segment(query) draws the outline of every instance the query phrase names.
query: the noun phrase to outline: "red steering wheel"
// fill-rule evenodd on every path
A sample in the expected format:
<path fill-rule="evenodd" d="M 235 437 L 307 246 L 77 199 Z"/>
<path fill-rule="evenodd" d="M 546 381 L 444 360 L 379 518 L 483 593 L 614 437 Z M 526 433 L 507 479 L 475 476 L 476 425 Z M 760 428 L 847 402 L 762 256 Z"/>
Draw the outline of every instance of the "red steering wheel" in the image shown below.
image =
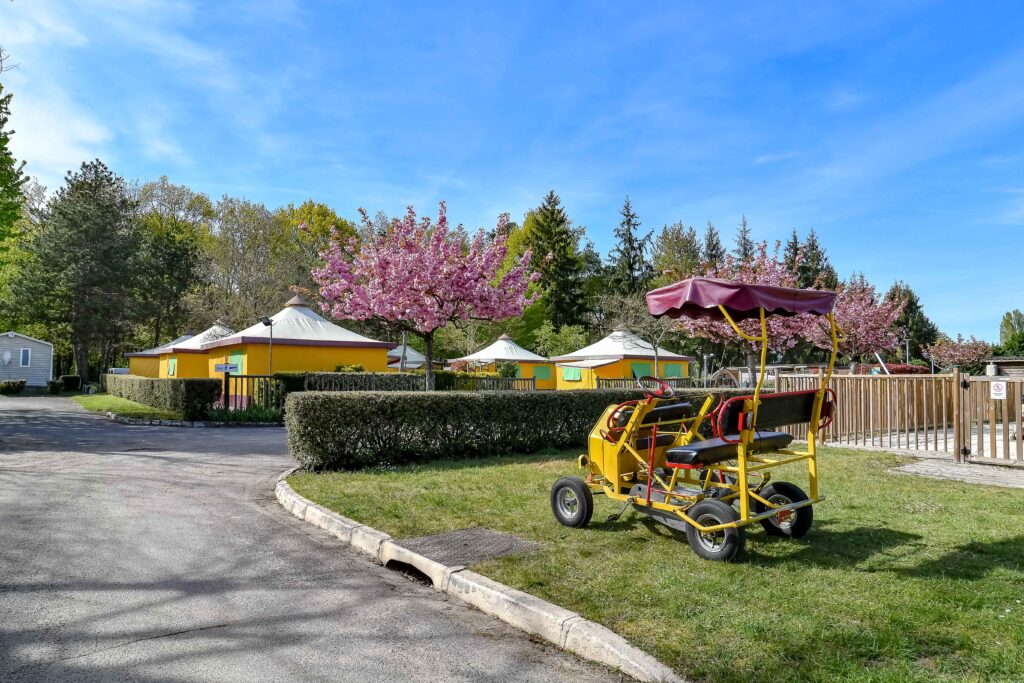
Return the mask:
<path fill-rule="evenodd" d="M 648 399 L 656 399 L 671 398 L 675 395 L 673 389 L 668 383 L 661 379 L 651 376 L 643 376 L 637 378 L 637 383 L 640 388 Z M 659 385 L 657 390 L 653 390 L 646 386 L 644 382 L 653 382 Z"/>
<path fill-rule="evenodd" d="M 604 436 L 610 442 L 615 444 L 618 440 L 619 436 L 625 430 L 625 426 L 620 426 L 617 424 L 619 417 L 623 410 L 629 407 L 635 407 L 639 401 L 627 401 L 620 404 L 609 414 L 606 422 L 607 432 L 604 432 Z"/>

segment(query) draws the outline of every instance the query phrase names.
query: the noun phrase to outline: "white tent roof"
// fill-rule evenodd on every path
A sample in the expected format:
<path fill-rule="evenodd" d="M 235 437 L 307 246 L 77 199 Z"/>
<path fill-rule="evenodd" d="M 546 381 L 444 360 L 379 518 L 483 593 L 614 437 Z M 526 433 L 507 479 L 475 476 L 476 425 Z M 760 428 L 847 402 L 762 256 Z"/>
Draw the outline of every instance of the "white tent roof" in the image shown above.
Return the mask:
<path fill-rule="evenodd" d="M 653 345 L 645 341 L 625 328 L 617 328 L 610 334 L 599 341 L 575 352 L 554 358 L 553 361 L 572 361 L 606 359 L 612 360 L 626 358 L 648 358 L 653 359 L 655 355 Z M 658 360 L 694 360 L 690 357 L 674 353 L 659 347 L 658 352 Z"/>
<path fill-rule="evenodd" d="M 614 363 L 616 359 L 594 359 L 590 360 L 585 360 L 562 362 L 556 363 L 557 367 L 566 367 L 586 369 L 590 369 Z"/>
<path fill-rule="evenodd" d="M 471 362 L 486 363 L 510 361 L 517 362 L 521 361 L 536 362 L 544 362 L 548 360 L 544 357 L 529 351 L 518 345 L 507 335 L 503 334 L 491 345 L 473 354 L 455 360 Z"/>
<path fill-rule="evenodd" d="M 184 342 L 194 337 L 192 334 L 185 334 L 165 344 L 138 352 L 124 354 L 128 357 L 134 357 L 157 356 L 166 351 L 173 346 Z"/>
<path fill-rule="evenodd" d="M 173 342 L 163 347 L 162 353 L 187 352 L 201 352 L 204 345 L 231 335 L 235 331 L 223 324 L 218 322 L 206 330 L 189 338 L 181 343 Z"/>
<path fill-rule="evenodd" d="M 273 343 L 287 345 L 392 348 L 393 343 L 377 341 L 352 332 L 329 321 L 314 312 L 300 296 L 296 296 L 287 302 L 286 307 L 270 318 L 273 324 Z M 202 345 L 203 349 L 246 343 L 268 343 L 271 337 L 271 328 L 258 321 L 257 323 L 237 333 Z"/>

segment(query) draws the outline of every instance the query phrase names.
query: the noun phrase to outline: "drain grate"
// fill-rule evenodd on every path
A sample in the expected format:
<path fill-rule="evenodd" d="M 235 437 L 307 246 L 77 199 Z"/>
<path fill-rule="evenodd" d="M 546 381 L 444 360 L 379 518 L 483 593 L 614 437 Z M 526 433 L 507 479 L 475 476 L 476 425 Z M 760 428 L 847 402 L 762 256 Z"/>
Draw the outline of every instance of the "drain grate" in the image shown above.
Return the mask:
<path fill-rule="evenodd" d="M 472 527 L 459 530 L 426 536 L 400 539 L 400 545 L 445 565 L 469 565 L 491 558 L 534 552 L 540 548 L 540 544 L 522 539 L 516 536 L 481 527 Z"/>

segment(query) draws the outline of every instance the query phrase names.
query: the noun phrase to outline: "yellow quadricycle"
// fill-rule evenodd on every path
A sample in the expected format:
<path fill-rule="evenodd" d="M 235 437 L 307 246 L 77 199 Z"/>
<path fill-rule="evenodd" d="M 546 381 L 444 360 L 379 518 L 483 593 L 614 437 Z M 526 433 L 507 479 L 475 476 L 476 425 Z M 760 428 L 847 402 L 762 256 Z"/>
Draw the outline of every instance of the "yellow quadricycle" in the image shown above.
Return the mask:
<path fill-rule="evenodd" d="M 835 416 L 835 394 L 826 389 L 843 336 L 832 315 L 836 293 L 736 283 L 712 278 L 693 278 L 647 293 L 649 311 L 656 316 L 705 318 L 726 321 L 739 336 L 761 347 L 760 373 L 752 395 L 733 397 L 716 405 L 711 395 L 697 405 L 676 398 L 667 383 L 649 376 L 637 380 L 646 398 L 607 407 L 588 437 L 588 454 L 580 456 L 579 465 L 589 471 L 586 479 L 562 478 L 551 489 L 551 506 L 557 520 L 568 527 L 582 527 L 591 521 L 594 493 L 622 502 L 624 507 L 609 519 L 615 519 L 630 507 L 686 534 L 693 551 L 705 559 L 729 561 L 744 547 L 746 526 L 757 521 L 771 534 L 798 539 L 809 531 L 813 520 L 812 505 L 821 501 L 816 454 L 817 433 Z M 780 393 L 762 393 L 768 344 L 768 316 L 817 314 L 828 322 L 832 344 L 829 366 L 817 390 Z M 771 480 L 772 468 L 806 460 L 811 491 L 806 493 L 793 483 Z M 774 429 L 797 424 L 809 425 L 806 449 L 789 448 L 794 436 Z M 737 323 L 748 318 L 760 321 L 760 335 L 746 334 Z"/>

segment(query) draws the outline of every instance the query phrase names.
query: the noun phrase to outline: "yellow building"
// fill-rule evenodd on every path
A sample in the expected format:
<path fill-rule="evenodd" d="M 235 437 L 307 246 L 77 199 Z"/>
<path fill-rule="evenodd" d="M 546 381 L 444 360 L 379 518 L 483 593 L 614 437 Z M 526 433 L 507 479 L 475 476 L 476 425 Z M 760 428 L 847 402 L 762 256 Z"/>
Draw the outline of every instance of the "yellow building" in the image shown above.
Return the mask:
<path fill-rule="evenodd" d="M 208 352 L 203 349 L 204 345 L 233 334 L 233 330 L 223 324 L 218 322 L 206 330 L 181 343 L 175 342 L 165 346 L 161 351 L 159 358 L 159 378 L 210 378 L 209 371 Z"/>
<path fill-rule="evenodd" d="M 468 363 L 471 369 L 485 371 L 495 371 L 499 363 L 513 362 L 517 365 L 517 378 L 535 378 L 535 389 L 542 390 L 556 389 L 554 370 L 554 364 L 544 357 L 529 351 L 518 345 L 507 334 L 503 334 L 493 344 L 473 354 L 456 360 Z"/>
<path fill-rule="evenodd" d="M 160 376 L 160 356 L 162 351 L 176 344 L 182 343 L 192 338 L 194 335 L 186 333 L 186 334 L 166 344 L 139 352 L 127 353 L 129 368 L 129 374 L 145 377 L 156 378 Z"/>
<path fill-rule="evenodd" d="M 655 376 L 665 379 L 683 379 L 688 377 L 689 364 L 694 358 L 678 354 L 659 348 L 657 370 L 654 366 L 655 356 L 654 346 L 624 328 L 618 328 L 609 335 L 597 342 L 573 353 L 553 358 L 556 365 L 556 388 L 560 390 L 597 388 L 599 378 L 629 380 L 644 376 Z"/>
<path fill-rule="evenodd" d="M 208 377 L 221 378 L 224 373 L 215 371 L 216 364 L 232 364 L 238 367 L 237 374 L 260 375 L 292 371 L 334 371 L 338 365 L 360 365 L 368 372 L 384 372 L 388 366 L 387 353 L 395 344 L 370 339 L 335 325 L 314 312 L 300 296 L 294 296 L 282 310 L 264 322 L 260 322 L 242 331 L 203 345 L 203 350 L 207 352 Z"/>

